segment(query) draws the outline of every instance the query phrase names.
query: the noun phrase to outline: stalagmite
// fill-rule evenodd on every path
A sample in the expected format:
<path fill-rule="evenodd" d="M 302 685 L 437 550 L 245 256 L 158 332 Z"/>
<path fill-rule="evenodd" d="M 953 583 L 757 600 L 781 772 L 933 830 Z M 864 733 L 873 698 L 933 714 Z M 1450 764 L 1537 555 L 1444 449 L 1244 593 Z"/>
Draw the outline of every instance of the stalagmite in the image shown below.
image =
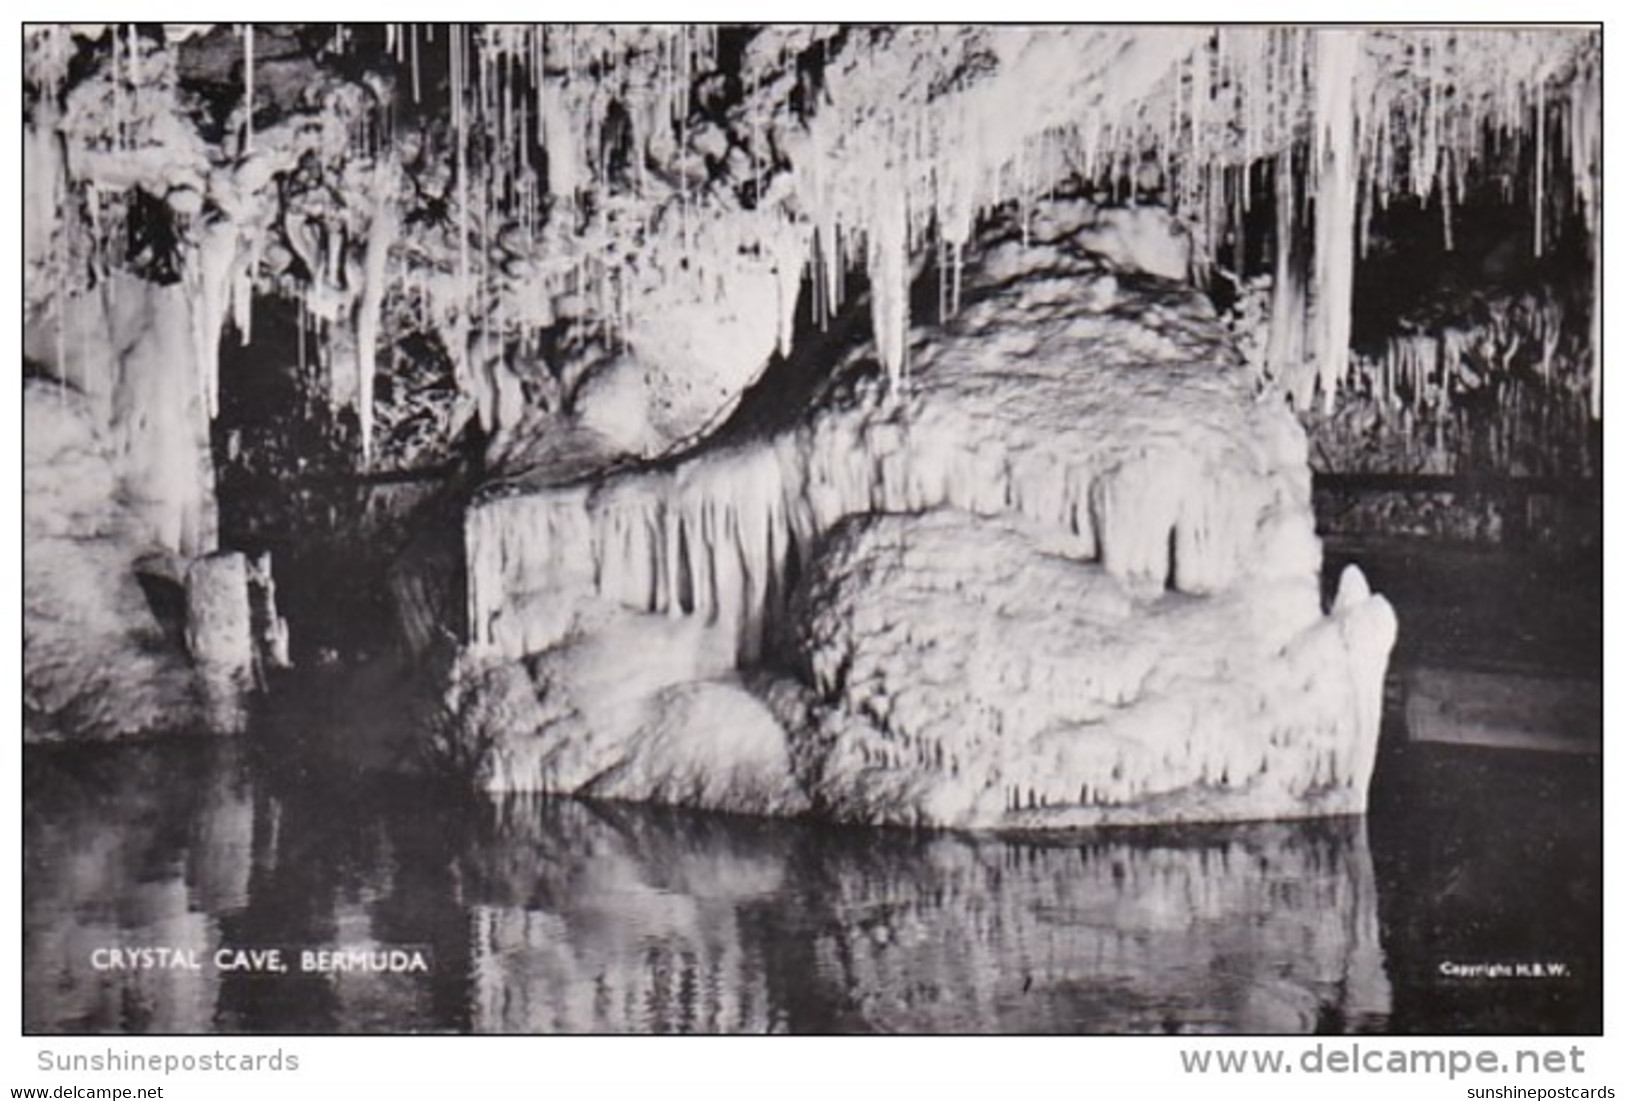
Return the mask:
<path fill-rule="evenodd" d="M 241 553 L 229 552 L 196 559 L 186 575 L 187 606 L 186 635 L 188 649 L 199 670 L 204 696 L 205 721 L 213 732 L 238 733 L 246 723 L 245 696 L 253 687 L 255 651 L 249 591 L 249 565 Z"/>

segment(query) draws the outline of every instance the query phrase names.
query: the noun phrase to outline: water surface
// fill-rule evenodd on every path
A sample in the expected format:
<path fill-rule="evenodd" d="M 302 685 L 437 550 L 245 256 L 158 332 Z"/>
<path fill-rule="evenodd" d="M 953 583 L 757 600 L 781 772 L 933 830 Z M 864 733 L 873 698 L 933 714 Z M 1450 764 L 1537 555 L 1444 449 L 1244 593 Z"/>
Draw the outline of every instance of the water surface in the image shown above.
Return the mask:
<path fill-rule="evenodd" d="M 180 741 L 25 753 L 25 1028 L 32 1032 L 1033 1032 L 1588 1031 L 1600 1026 L 1598 882 L 1584 766 L 1541 776 L 1553 763 L 1389 753 L 1371 818 L 1115 833 L 1035 841 L 820 826 L 557 799 L 458 800 L 425 786 L 287 758 L 266 742 Z M 300 951 L 390 949 L 422 953 L 426 971 L 372 973 L 299 970 Z M 1521 981 L 1447 978 L 1444 962 L 1565 960 L 1568 976 Z M 97 949 L 160 946 L 195 952 L 199 969 L 97 969 Z M 274 948 L 289 966 L 278 974 L 215 967 L 217 950 Z"/>

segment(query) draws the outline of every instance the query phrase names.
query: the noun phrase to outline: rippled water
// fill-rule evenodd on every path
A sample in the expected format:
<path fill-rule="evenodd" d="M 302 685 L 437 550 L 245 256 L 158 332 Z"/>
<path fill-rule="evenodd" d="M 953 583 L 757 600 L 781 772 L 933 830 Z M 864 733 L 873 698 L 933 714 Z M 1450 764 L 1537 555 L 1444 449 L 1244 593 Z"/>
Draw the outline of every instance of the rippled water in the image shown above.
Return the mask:
<path fill-rule="evenodd" d="M 336 765 L 301 766 L 252 744 L 195 741 L 25 754 L 25 1028 L 38 1032 L 752 1031 L 1055 1032 L 1582 1031 L 1600 1028 L 1600 915 L 1590 772 L 1570 761 L 1542 782 L 1545 763 L 1419 758 L 1385 764 L 1389 778 L 1372 818 L 1028 841 L 823 827 L 560 800 L 458 801 L 400 781 L 362 780 Z M 301 971 L 302 950 L 392 948 L 422 952 L 426 971 L 397 973 Z M 1566 960 L 1568 976 L 1517 982 L 1444 978 L 1443 962 Z M 195 952 L 198 969 L 97 969 L 97 949 L 165 946 Z M 216 967 L 219 948 L 278 948 L 289 969 L 275 974 Z M 1504 787 L 1534 808 L 1482 807 Z"/>

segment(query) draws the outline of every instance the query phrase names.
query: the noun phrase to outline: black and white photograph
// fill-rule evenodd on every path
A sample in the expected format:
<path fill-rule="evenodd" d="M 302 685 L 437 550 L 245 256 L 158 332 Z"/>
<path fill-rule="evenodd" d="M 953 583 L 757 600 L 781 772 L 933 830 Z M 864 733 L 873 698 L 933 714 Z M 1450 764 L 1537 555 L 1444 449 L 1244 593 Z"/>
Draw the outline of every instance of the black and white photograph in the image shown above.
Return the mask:
<path fill-rule="evenodd" d="M 24 23 L 21 44 L 21 1033 L 140 1053 L 135 1037 L 643 1034 L 1361 1037 L 1471 1037 L 1599 1037 L 1603 1031 L 1602 29 L 1600 24 L 408 23 Z"/>

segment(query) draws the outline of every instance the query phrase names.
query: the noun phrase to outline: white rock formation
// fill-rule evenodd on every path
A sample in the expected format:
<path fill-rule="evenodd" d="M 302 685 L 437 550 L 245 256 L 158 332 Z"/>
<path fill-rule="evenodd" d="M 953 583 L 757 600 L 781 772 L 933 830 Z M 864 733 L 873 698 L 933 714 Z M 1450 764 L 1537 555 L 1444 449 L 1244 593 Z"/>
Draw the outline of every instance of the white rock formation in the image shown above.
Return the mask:
<path fill-rule="evenodd" d="M 214 550 L 218 538 L 213 464 L 209 449 L 209 414 L 191 333 L 198 313 L 184 286 L 162 286 L 132 277 L 115 276 L 94 292 L 54 300 L 56 316 L 26 326 L 24 351 L 66 389 L 83 396 L 83 409 L 116 464 L 122 491 L 145 531 L 145 538 L 166 550 L 191 556 Z"/>
<path fill-rule="evenodd" d="M 800 278 L 800 256 L 784 260 L 785 276 L 770 261 L 735 259 L 711 272 L 678 272 L 642 291 L 629 313 L 628 351 L 609 360 L 585 379 L 572 404 L 577 420 L 613 441 L 625 453 L 647 458 L 657 456 L 715 426 L 763 371 L 775 349 L 788 344 L 786 314 L 793 318 Z M 723 258 L 741 250 L 733 241 L 719 241 L 712 245 Z"/>
<path fill-rule="evenodd" d="M 1192 240 L 1189 231 L 1159 205 L 1106 207 L 1098 212 L 1092 224 L 1084 227 L 1077 236 L 1080 243 L 1107 261 L 1117 270 L 1142 273 L 1182 282 L 1191 276 Z"/>
<path fill-rule="evenodd" d="M 1365 591 L 1356 569 L 1346 574 L 1334 614 L 1322 618 L 1315 578 L 1253 580 L 1200 600 L 1169 591 L 1138 598 L 1104 569 L 1048 552 L 1041 537 L 1019 527 L 942 510 L 920 516 L 869 517 L 845 524 L 827 541 L 797 599 L 798 644 L 815 684 L 814 739 L 825 748 L 802 777 L 817 806 L 845 819 L 968 826 L 1031 827 L 1279 817 L 1361 811 L 1375 756 L 1383 661 L 1393 640 L 1393 614 Z"/>
<path fill-rule="evenodd" d="M 24 737 L 30 740 L 93 739 L 204 727 L 219 732 L 239 731 L 246 720 L 245 694 L 263 685 L 265 667 L 287 665 L 287 626 L 277 612 L 268 554 L 251 563 L 237 552 L 191 556 L 184 551 L 213 526 L 212 480 L 189 424 L 178 427 L 162 416 L 173 404 L 134 401 L 109 423 L 110 396 L 92 384 L 85 390 L 58 380 L 30 379 L 23 384 L 24 436 Z M 129 349 L 119 361 L 132 378 L 148 370 L 143 386 L 161 387 L 176 375 L 151 377 L 159 368 Z M 162 622 L 142 584 L 173 589 L 173 622 Z"/>
<path fill-rule="evenodd" d="M 171 643 L 149 609 L 132 564 L 151 545 L 146 512 L 120 494 L 119 468 L 105 438 L 98 432 L 90 401 L 74 390 L 46 381 L 25 381 L 23 388 L 25 431 L 23 536 L 25 546 L 23 641 L 24 735 L 31 740 L 83 737 L 99 739 L 186 723 L 193 715 L 192 678 L 180 647 Z"/>
<path fill-rule="evenodd" d="M 852 819 L 977 826 L 1034 826 L 1360 811 L 1377 741 L 1381 679 L 1394 630 L 1392 612 L 1350 576 L 1331 619 L 1322 620 L 1304 436 L 1279 397 L 1256 391 L 1251 374 L 1195 291 L 1141 272 L 1125 284 L 1102 265 L 1094 210 L 1060 205 L 991 237 L 965 280 L 961 313 L 912 341 L 908 389 L 883 401 L 860 380 L 873 351 L 850 355 L 835 384 L 800 426 L 777 436 L 568 486 L 494 496 L 475 505 L 466 524 L 472 656 L 485 661 L 575 653 L 601 630 L 604 603 L 638 613 L 612 650 L 626 669 L 671 662 L 662 616 L 731 643 L 733 660 L 746 668 L 775 648 L 771 628 L 795 614 L 794 653 L 814 682 L 810 709 L 781 708 L 797 776 L 817 810 Z M 581 790 L 583 778 L 538 778 L 546 790 Z M 592 677 L 570 699 L 610 692 L 612 682 Z"/>
<path fill-rule="evenodd" d="M 675 619 L 599 609 L 577 627 L 570 640 L 522 663 L 471 660 L 460 669 L 452 703 L 462 722 L 458 735 L 482 749 L 478 779 L 487 789 L 501 791 L 567 791 L 584 795 L 747 812 L 793 814 L 807 809 L 807 799 L 792 776 L 787 738 L 772 711 L 733 676 L 732 640 L 694 618 Z"/>

